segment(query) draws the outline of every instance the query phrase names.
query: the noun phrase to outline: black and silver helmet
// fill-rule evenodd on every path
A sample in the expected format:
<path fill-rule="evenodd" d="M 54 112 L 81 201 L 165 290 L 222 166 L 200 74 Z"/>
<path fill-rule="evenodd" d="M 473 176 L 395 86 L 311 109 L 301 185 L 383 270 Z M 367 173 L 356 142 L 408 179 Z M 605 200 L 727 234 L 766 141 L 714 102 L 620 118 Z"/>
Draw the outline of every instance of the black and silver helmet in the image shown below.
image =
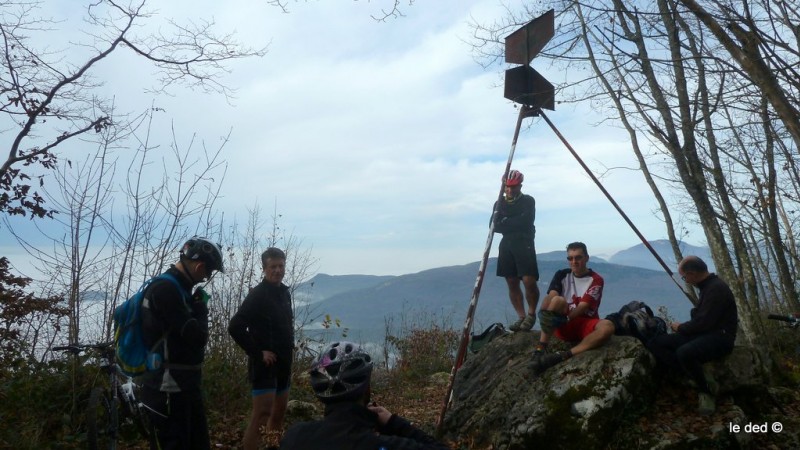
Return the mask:
<path fill-rule="evenodd" d="M 357 344 L 345 341 L 331 343 L 327 346 L 309 372 L 311 385 L 317 397 L 323 402 L 333 402 L 341 400 L 356 399 L 364 393 L 369 385 L 373 364 L 371 357 Z"/>
<path fill-rule="evenodd" d="M 186 242 L 180 251 L 181 257 L 186 259 L 204 262 L 209 275 L 215 270 L 224 273 L 222 250 L 220 245 L 213 242 L 206 238 L 195 236 Z"/>

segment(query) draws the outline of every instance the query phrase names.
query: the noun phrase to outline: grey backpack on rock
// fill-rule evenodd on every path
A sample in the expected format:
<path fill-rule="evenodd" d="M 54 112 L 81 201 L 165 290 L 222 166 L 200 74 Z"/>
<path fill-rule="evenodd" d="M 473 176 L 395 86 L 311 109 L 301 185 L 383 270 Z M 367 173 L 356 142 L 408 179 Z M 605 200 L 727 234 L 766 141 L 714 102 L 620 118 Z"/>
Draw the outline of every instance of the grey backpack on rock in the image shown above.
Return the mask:
<path fill-rule="evenodd" d="M 606 318 L 614 323 L 616 329 L 615 334 L 620 335 L 634 336 L 645 344 L 654 337 L 667 333 L 668 329 L 666 321 L 659 317 L 654 316 L 652 309 L 646 304 L 640 301 L 632 301 L 622 307 L 619 312 L 608 315 Z"/>

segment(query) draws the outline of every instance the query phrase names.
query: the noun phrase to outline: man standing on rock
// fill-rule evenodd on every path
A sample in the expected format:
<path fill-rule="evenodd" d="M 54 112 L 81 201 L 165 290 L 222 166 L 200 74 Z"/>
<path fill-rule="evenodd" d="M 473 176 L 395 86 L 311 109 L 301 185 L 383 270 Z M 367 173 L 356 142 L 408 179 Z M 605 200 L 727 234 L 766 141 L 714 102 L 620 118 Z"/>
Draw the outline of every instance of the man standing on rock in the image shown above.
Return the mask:
<path fill-rule="evenodd" d="M 738 315 L 734 296 L 728 285 L 715 274 L 709 273 L 706 263 L 697 256 L 687 256 L 678 264 L 678 271 L 685 282 L 699 289 L 699 300 L 695 308 L 691 309 L 691 320 L 683 323 L 674 322 L 670 326 L 674 334 L 660 335 L 648 342 L 648 347 L 660 364 L 670 369 L 680 370 L 696 383 L 698 390 L 698 412 L 703 415 L 711 415 L 715 410 L 714 396 L 718 387 L 715 381 L 704 373 L 702 364 L 726 356 L 732 352 L 738 325 Z"/>
<path fill-rule="evenodd" d="M 545 297 L 539 315 L 541 329 L 540 340 L 534 352 L 531 368 L 537 374 L 575 355 L 601 346 L 614 334 L 615 328 L 612 322 L 598 317 L 598 311 L 601 301 L 604 282 L 602 277 L 587 267 L 589 257 L 585 243 L 574 242 L 567 245 L 567 257 L 570 267 L 556 272 L 548 288 L 548 293 Z M 578 343 L 569 350 L 545 355 L 551 333 L 565 341 Z"/>
<path fill-rule="evenodd" d="M 534 225 L 535 213 L 535 201 L 533 197 L 522 193 L 521 188 L 524 177 L 522 173 L 512 169 L 504 180 L 504 198 L 496 204 L 493 219 L 493 231 L 503 235 L 499 247 L 497 266 L 497 276 L 504 277 L 508 286 L 510 301 L 519 319 L 509 326 L 510 331 L 529 331 L 537 321 L 535 315 L 540 293 L 537 285 L 539 274 L 534 243 L 535 229 Z M 524 297 L 520 285 L 520 281 L 524 286 Z M 527 312 L 523 301 L 523 297 L 527 304 Z"/>

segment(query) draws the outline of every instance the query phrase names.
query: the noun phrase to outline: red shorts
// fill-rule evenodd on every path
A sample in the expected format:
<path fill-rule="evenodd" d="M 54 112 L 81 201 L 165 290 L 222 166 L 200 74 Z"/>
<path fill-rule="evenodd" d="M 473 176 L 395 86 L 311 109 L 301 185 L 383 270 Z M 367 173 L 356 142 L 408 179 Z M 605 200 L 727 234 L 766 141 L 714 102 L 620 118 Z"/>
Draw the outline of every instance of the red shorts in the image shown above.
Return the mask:
<path fill-rule="evenodd" d="M 582 316 L 570 320 L 564 325 L 555 330 L 555 336 L 562 340 L 570 342 L 578 342 L 582 340 L 592 332 L 593 332 L 600 319 L 595 317 L 594 318 Z"/>

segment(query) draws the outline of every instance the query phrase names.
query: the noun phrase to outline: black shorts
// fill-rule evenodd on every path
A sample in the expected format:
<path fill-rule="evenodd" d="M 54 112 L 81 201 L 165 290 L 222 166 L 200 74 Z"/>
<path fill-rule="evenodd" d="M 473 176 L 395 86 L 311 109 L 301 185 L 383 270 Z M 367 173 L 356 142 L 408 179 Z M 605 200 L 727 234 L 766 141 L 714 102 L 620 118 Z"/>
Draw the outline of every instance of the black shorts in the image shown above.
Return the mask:
<path fill-rule="evenodd" d="M 534 243 L 532 238 L 504 238 L 500 241 L 497 268 L 497 276 L 508 278 L 515 277 L 531 276 L 538 280 L 539 274 Z"/>
<path fill-rule="evenodd" d="M 280 394 L 289 390 L 291 378 L 291 363 L 285 363 L 277 362 L 268 367 L 260 360 L 253 358 L 248 358 L 248 369 L 249 379 L 252 384 L 252 395 L 253 397 L 267 393 L 273 393 Z"/>

